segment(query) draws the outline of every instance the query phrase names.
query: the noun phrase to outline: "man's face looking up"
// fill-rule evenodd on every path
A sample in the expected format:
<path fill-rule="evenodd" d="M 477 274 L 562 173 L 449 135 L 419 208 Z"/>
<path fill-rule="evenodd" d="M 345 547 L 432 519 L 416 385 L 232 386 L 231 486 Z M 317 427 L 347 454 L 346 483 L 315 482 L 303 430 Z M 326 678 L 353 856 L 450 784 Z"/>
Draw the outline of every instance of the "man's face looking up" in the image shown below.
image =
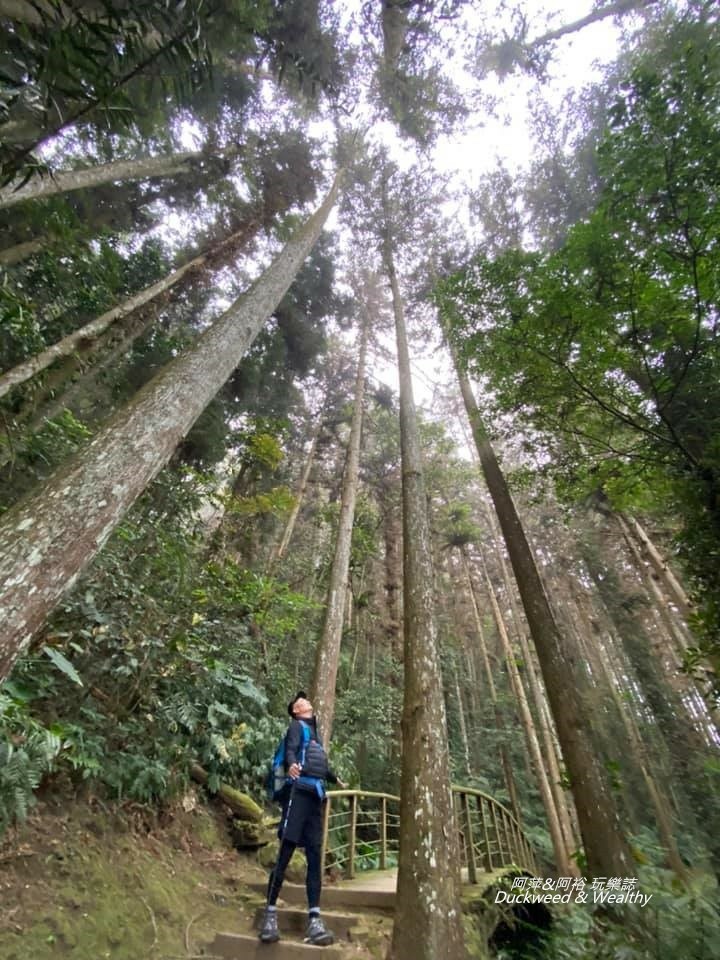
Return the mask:
<path fill-rule="evenodd" d="M 298 698 L 293 705 L 293 716 L 300 718 L 308 718 L 312 716 L 313 712 L 313 708 L 311 703 L 308 699 L 302 698 Z"/>

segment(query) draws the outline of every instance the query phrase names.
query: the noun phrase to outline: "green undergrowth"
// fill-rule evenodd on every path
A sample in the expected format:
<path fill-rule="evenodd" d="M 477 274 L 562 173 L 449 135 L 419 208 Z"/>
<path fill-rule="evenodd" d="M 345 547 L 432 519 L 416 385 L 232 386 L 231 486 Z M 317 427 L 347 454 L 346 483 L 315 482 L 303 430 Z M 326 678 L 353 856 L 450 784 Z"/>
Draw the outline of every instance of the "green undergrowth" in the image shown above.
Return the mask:
<path fill-rule="evenodd" d="M 187 796 L 185 806 L 194 805 L 188 812 L 181 805 L 160 815 L 136 804 L 110 809 L 97 801 L 69 803 L 55 797 L 41 802 L 26 822 L 6 836 L 0 850 L 0 956 L 5 960 L 47 960 L 68 957 L 78 960 L 167 960 L 201 953 L 219 929 L 250 928 L 252 909 L 247 883 L 267 876 L 251 854 L 238 854 L 230 845 L 223 813 L 197 803 L 194 795 Z"/>

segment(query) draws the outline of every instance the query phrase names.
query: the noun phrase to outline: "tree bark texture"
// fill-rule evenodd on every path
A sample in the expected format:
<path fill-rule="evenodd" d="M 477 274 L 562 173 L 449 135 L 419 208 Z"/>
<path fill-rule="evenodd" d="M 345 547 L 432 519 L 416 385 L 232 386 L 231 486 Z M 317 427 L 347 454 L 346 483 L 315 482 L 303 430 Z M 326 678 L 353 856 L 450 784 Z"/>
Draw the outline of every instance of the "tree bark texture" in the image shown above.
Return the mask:
<path fill-rule="evenodd" d="M 583 715 L 581 704 L 575 690 L 572 675 L 565 663 L 562 638 L 549 603 L 530 547 L 505 480 L 487 435 L 468 379 L 462 368 L 456 353 L 452 351 L 462 394 L 486 482 L 495 507 L 539 661 L 569 776 L 577 810 L 590 873 L 596 876 L 630 876 L 633 868 L 629 847 L 623 833 L 615 801 L 592 758 L 592 753 L 585 730 L 592 719 Z"/>
<path fill-rule="evenodd" d="M 435 619 L 431 532 L 427 514 L 427 507 L 403 306 L 396 274 L 390 236 L 386 235 L 383 252 L 384 265 L 390 282 L 395 317 L 399 372 L 403 516 L 404 644 L 404 698 L 402 720 L 402 756 L 400 818 L 401 827 L 395 922 L 390 953 L 392 960 L 460 960 L 464 955 L 461 901 L 459 895 L 459 849 L 450 783 L 447 725 Z"/>
<path fill-rule="evenodd" d="M 180 441 L 241 360 L 266 321 L 292 283 L 297 272 L 316 241 L 337 196 L 341 177 L 339 173 L 322 205 L 297 232 L 260 278 L 197 340 L 193 347 L 171 362 L 107 423 L 85 450 L 54 475 L 37 492 L 6 513 L 0 522 L 0 607 L 5 615 L 0 641 L 0 680 L 7 676 L 15 662 L 59 600 L 100 549 L 128 509 L 167 462 Z"/>
<path fill-rule="evenodd" d="M 360 445 L 362 432 L 366 353 L 369 333 L 369 320 L 366 315 L 362 324 L 354 397 L 354 406 L 344 472 L 340 510 L 322 634 L 317 646 L 312 687 L 312 696 L 321 734 L 327 750 L 331 738 L 335 705 L 335 692 L 343 628 L 344 614 L 359 474 Z"/>

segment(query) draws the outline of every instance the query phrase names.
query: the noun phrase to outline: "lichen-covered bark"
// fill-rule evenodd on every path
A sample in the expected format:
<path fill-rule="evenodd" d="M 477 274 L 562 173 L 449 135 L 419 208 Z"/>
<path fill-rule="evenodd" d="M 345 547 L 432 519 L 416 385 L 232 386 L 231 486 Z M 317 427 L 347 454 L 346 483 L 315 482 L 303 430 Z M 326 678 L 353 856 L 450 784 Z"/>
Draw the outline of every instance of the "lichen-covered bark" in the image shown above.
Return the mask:
<path fill-rule="evenodd" d="M 340 178 L 339 174 L 322 205 L 294 236 L 262 276 L 197 340 L 194 346 L 169 364 L 111 419 L 86 448 L 31 496 L 6 513 L 0 522 L 0 608 L 4 613 L 0 641 L 0 680 L 7 676 L 16 660 L 61 597 L 102 546 L 130 506 L 170 458 L 177 445 L 244 356 L 266 320 L 286 292 L 318 236 L 338 193 Z"/>
<path fill-rule="evenodd" d="M 354 406 L 343 481 L 343 486 L 335 549 L 329 584 L 325 618 L 322 635 L 317 647 L 312 688 L 312 696 L 322 736 L 327 747 L 330 741 L 334 716 L 336 685 L 343 625 L 343 614 L 348 576 L 359 471 L 359 458 L 362 429 L 366 355 L 369 330 L 369 322 L 367 317 L 363 320 L 354 395 Z"/>
<path fill-rule="evenodd" d="M 399 371 L 403 517 L 404 647 L 404 700 L 402 720 L 402 752 L 399 862 L 395 921 L 390 956 L 394 960 L 460 960 L 464 953 L 458 868 L 459 853 L 450 783 L 447 727 L 434 607 L 431 533 L 429 524 L 403 308 L 393 260 L 391 241 L 387 236 L 383 251 L 384 265 L 390 281 L 395 316 Z"/>
<path fill-rule="evenodd" d="M 454 351 L 453 356 L 464 402 L 486 482 L 497 514 L 537 654 L 571 784 L 590 874 L 594 876 L 629 876 L 634 868 L 629 847 L 623 832 L 615 800 L 597 766 L 585 732 L 593 718 L 584 715 L 563 650 L 563 641 L 549 602 L 532 553 L 505 479 L 486 433 L 469 381 Z"/>

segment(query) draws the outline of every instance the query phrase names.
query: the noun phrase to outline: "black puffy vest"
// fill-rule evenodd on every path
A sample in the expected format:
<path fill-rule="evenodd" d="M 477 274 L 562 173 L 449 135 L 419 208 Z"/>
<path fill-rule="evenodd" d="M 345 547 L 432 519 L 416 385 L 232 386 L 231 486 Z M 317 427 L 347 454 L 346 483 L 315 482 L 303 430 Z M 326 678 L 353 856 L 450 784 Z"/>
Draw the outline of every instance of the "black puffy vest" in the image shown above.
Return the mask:
<path fill-rule="evenodd" d="M 302 776 L 316 778 L 323 780 L 327 778 L 328 772 L 328 759 L 324 748 L 320 742 L 315 738 L 311 738 L 307 745 L 302 772 Z"/>

